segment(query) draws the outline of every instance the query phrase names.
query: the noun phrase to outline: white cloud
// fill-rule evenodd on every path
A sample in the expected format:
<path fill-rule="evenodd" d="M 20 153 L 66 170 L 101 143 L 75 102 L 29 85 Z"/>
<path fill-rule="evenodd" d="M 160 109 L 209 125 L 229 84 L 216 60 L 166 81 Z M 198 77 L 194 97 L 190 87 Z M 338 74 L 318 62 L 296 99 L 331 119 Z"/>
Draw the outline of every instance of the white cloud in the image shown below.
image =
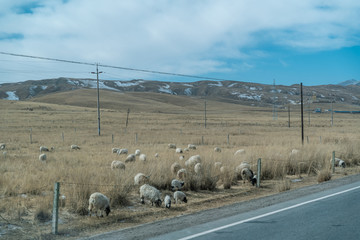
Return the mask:
<path fill-rule="evenodd" d="M 113 65 L 197 75 L 206 75 L 213 72 L 229 72 L 233 71 L 229 64 L 230 60 L 240 61 L 241 70 L 253 68 L 253 64 L 245 62 L 249 59 L 266 57 L 268 53 L 256 47 L 263 43 L 313 51 L 359 45 L 360 2 L 347 0 L 343 1 L 327 1 L 327 5 L 323 5 L 323 1 L 317 0 L 289 1 L 282 0 L 256 1 L 249 0 L 239 1 L 168 1 L 164 0 L 150 1 L 74 0 L 64 1 L 58 0 L 50 1 L 40 0 L 30 4 L 26 1 L 5 0 L 0 2 L 0 34 L 21 34 L 24 39 L 0 39 L 0 51 L 10 52 L 94 63 L 98 62 Z M 82 67 L 70 65 L 66 67 L 70 71 L 76 71 Z M 19 9 L 28 10 L 32 13 L 19 14 Z M 134 73 L 123 72 L 124 76 L 130 76 Z M 148 74 L 137 74 L 140 78 Z"/>

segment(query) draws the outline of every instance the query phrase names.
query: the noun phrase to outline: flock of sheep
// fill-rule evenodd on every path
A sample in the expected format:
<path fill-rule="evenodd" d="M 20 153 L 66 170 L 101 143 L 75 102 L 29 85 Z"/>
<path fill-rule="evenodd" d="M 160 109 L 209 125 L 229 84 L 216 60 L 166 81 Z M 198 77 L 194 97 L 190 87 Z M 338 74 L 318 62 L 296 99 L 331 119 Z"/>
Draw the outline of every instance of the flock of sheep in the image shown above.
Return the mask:
<path fill-rule="evenodd" d="M 188 174 L 188 170 L 192 168 L 191 173 L 202 174 L 203 168 L 200 155 L 192 155 L 184 162 L 185 168 L 176 162 L 171 165 L 171 172 L 178 178 L 171 181 L 171 191 L 174 192 L 172 196 L 176 204 L 182 202 L 187 203 L 187 198 L 185 193 L 181 191 L 185 183 Z M 137 173 L 134 178 L 134 185 L 140 186 L 139 190 L 140 194 L 140 202 L 144 204 L 145 200 L 151 202 L 151 204 L 160 207 L 164 201 L 165 208 L 170 208 L 172 200 L 171 196 L 167 195 L 162 199 L 161 192 L 156 188 L 148 184 L 150 176 L 147 176 L 142 173 Z M 110 201 L 108 197 L 101 193 L 97 192 L 90 195 L 88 210 L 90 217 L 95 210 L 98 217 L 98 211 L 100 211 L 100 216 L 103 217 L 103 213 L 104 211 L 107 217 L 110 212 Z M 147 158 L 138 148 L 134 154 L 129 154 L 128 150 L 124 148 L 113 148 L 112 152 L 120 155 L 125 154 L 127 156 L 124 162 L 116 160 L 111 163 L 111 169 L 115 170 L 116 169 L 125 170 L 125 164 L 131 162 L 138 160 L 145 162 Z M 254 186 L 257 180 L 257 176 L 253 172 L 249 163 L 243 162 L 235 168 L 235 173 L 242 179 L 244 184 L 246 180 Z M 175 149 L 176 153 L 181 154 L 197 148 L 194 144 L 189 144 L 187 148 L 177 148 L 175 144 L 168 144 L 168 149 Z M 54 151 L 54 147 L 48 148 L 41 145 L 39 159 L 41 162 L 45 162 L 47 157 L 44 152 L 49 152 Z M 225 175 L 229 173 L 228 169 L 219 162 L 215 162 L 214 167 L 219 173 Z M 345 167 L 345 163 L 342 159 L 335 158 L 335 166 Z M 233 155 L 241 155 L 245 154 L 245 149 L 240 149 Z M 293 149 L 289 157 L 299 154 L 300 150 Z M 80 150 L 80 147 L 76 145 L 71 145 L 70 150 Z M 221 152 L 221 148 L 215 147 L 213 152 Z M 179 160 L 184 160 L 185 156 L 180 154 Z M 1 143 L 0 148 L 5 149 L 5 144 Z M 155 157 L 159 156 L 156 152 Z"/>

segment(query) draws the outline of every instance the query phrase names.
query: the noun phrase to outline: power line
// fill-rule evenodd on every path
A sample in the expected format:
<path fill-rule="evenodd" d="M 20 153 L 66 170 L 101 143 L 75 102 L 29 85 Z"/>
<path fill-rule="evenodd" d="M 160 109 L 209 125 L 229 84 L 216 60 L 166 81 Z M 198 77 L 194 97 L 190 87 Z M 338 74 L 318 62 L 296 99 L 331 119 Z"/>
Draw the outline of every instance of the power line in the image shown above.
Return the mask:
<path fill-rule="evenodd" d="M 51 61 L 55 61 L 68 63 L 86 65 L 96 66 L 107 68 L 121 69 L 122 70 L 133 71 L 149 73 L 155 74 L 168 75 L 182 77 L 193 78 L 209 80 L 226 81 L 236 81 L 236 80 L 217 78 L 208 77 L 192 75 L 177 73 L 164 72 L 160 71 L 150 70 L 141 69 L 125 67 L 117 66 L 107 65 L 92 63 L 77 61 L 68 60 L 53 58 L 44 57 L 28 55 L 11 53 L 5 52 L 0 52 L 0 54 L 18 57 L 22 57 L 29 58 L 45 60 Z"/>

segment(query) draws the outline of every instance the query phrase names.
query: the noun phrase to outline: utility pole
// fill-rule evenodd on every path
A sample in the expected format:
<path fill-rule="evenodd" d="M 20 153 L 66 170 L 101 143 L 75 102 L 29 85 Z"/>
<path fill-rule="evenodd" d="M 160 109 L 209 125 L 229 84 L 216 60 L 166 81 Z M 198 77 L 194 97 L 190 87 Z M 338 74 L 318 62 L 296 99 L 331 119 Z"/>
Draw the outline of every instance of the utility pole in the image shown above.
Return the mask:
<path fill-rule="evenodd" d="M 276 90 L 275 83 L 275 79 L 273 79 L 273 90 L 272 88 L 273 94 L 273 120 L 277 120 L 277 115 L 276 106 L 275 102 L 276 104 Z"/>
<path fill-rule="evenodd" d="M 99 92 L 99 74 L 104 72 L 99 72 L 98 69 L 98 62 L 96 65 L 96 72 L 91 72 L 91 74 L 96 74 L 97 76 L 97 107 L 98 123 L 98 134 L 100 137 L 100 109 Z"/>
<path fill-rule="evenodd" d="M 205 98 L 204 105 L 204 126 L 206 129 L 206 119 L 207 121 L 206 116 L 206 100 Z"/>
<path fill-rule="evenodd" d="M 300 86 L 301 90 L 301 124 L 302 140 L 302 145 L 304 145 L 304 128 L 303 113 L 303 85 L 301 82 Z"/>

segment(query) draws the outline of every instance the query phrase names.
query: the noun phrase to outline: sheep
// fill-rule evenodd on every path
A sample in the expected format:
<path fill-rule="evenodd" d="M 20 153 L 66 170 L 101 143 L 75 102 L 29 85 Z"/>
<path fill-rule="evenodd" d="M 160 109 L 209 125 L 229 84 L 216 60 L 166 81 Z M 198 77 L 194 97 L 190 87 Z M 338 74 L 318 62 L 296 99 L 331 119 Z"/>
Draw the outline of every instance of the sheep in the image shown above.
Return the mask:
<path fill-rule="evenodd" d="M 242 174 L 241 173 L 242 169 L 246 168 L 250 169 L 250 164 L 246 162 L 242 162 L 241 164 L 236 167 L 235 171 L 238 176 Z"/>
<path fill-rule="evenodd" d="M 164 199 L 165 206 L 166 208 L 170 208 L 171 206 L 171 197 L 168 195 L 166 195 Z"/>
<path fill-rule="evenodd" d="M 177 172 L 177 177 L 182 180 L 184 180 L 186 178 L 187 174 L 187 173 L 186 169 L 183 168 L 181 169 Z"/>
<path fill-rule="evenodd" d="M 145 174 L 141 173 L 139 173 L 135 175 L 134 180 L 134 184 L 137 185 L 148 183 L 146 182 L 149 180 L 150 176 L 145 176 Z"/>
<path fill-rule="evenodd" d="M 124 163 L 120 161 L 114 160 L 111 164 L 111 169 L 121 169 L 125 170 L 125 165 Z"/>
<path fill-rule="evenodd" d="M 39 151 L 40 149 L 40 154 L 42 152 L 46 152 L 44 151 L 49 152 L 49 149 L 48 148 L 44 146 L 40 146 Z"/>
<path fill-rule="evenodd" d="M 196 145 L 192 144 L 188 144 L 188 148 L 194 150 L 196 150 Z"/>
<path fill-rule="evenodd" d="M 110 210 L 110 199 L 103 194 L 98 192 L 96 192 L 92 194 L 91 195 L 89 199 L 89 208 L 88 206 L 89 214 L 90 218 L 92 213 L 92 212 L 95 208 L 96 210 L 96 216 L 98 216 L 98 210 L 100 210 L 101 215 L 99 216 L 103 217 L 103 211 L 105 211 L 107 217 L 111 211 Z"/>
<path fill-rule="evenodd" d="M 176 180 L 178 179 L 173 179 L 171 183 L 171 190 L 173 191 L 177 190 L 181 190 L 181 189 L 184 185 L 184 181 Z"/>
<path fill-rule="evenodd" d="M 221 152 L 221 148 L 217 147 L 215 147 L 214 150 L 214 152 Z"/>
<path fill-rule="evenodd" d="M 128 149 L 118 149 L 117 152 L 118 155 L 124 154 L 128 154 Z"/>
<path fill-rule="evenodd" d="M 112 153 L 117 153 L 120 149 L 121 148 L 112 148 Z"/>
<path fill-rule="evenodd" d="M 168 148 L 175 149 L 176 149 L 176 144 L 174 144 L 170 143 L 169 145 L 168 143 Z"/>
<path fill-rule="evenodd" d="M 201 163 L 197 163 L 194 167 L 194 171 L 196 174 L 200 174 L 202 171 L 202 164 Z"/>
<path fill-rule="evenodd" d="M 188 148 L 189 147 L 183 149 L 184 152 L 189 152 L 191 150 Z"/>
<path fill-rule="evenodd" d="M 77 145 L 71 145 L 70 147 L 71 151 L 72 149 L 76 150 L 80 150 L 80 147 Z"/>
<path fill-rule="evenodd" d="M 159 157 L 159 154 L 157 153 L 155 153 L 154 157 L 157 158 Z"/>
<path fill-rule="evenodd" d="M 177 174 L 177 172 L 181 169 L 181 165 L 178 163 L 176 162 L 172 164 L 171 167 L 171 171 L 173 174 Z"/>
<path fill-rule="evenodd" d="M 252 170 L 248 168 L 243 168 L 241 171 L 241 176 L 243 180 L 243 182 L 244 184 L 246 179 L 247 180 L 252 183 L 253 187 L 255 183 L 255 181 L 253 179 L 254 175 Z"/>
<path fill-rule="evenodd" d="M 144 154 L 140 154 L 139 159 L 141 161 L 145 162 L 146 160 L 146 155 Z"/>
<path fill-rule="evenodd" d="M 178 204 L 178 201 L 184 201 L 182 202 L 187 203 L 187 199 L 185 193 L 184 193 L 181 191 L 177 191 L 173 193 L 175 194 L 174 195 L 175 203 Z"/>
<path fill-rule="evenodd" d="M 245 150 L 244 149 L 241 149 L 237 150 L 234 154 L 234 156 L 238 155 L 242 155 L 245 154 Z"/>
<path fill-rule="evenodd" d="M 188 160 L 185 161 L 185 166 L 188 167 L 192 167 L 198 163 L 202 162 L 201 161 L 200 155 L 193 155 L 195 156 L 191 156 Z"/>
<path fill-rule="evenodd" d="M 178 153 L 183 153 L 183 150 L 180 148 L 176 148 L 175 152 Z"/>
<path fill-rule="evenodd" d="M 180 156 L 179 157 L 180 162 L 181 161 L 185 159 L 185 157 L 186 156 L 182 155 Z"/>
<path fill-rule="evenodd" d="M 143 200 L 147 199 L 151 201 L 152 205 L 155 203 L 156 206 L 160 207 L 162 203 L 161 198 L 161 194 L 159 190 L 154 187 L 149 185 L 150 184 L 145 184 L 140 187 L 140 195 L 141 203 L 143 204 L 146 202 Z"/>
<path fill-rule="evenodd" d="M 135 156 L 140 156 L 141 151 L 138 149 L 136 149 L 135 154 Z"/>
<path fill-rule="evenodd" d="M 126 163 L 130 162 L 134 162 L 136 159 L 135 154 L 129 154 L 126 159 L 125 162 Z"/>
<path fill-rule="evenodd" d="M 39 155 L 39 159 L 41 162 L 45 162 L 47 158 L 46 154 L 41 154 Z"/>
<path fill-rule="evenodd" d="M 340 167 L 345 168 L 346 166 L 346 165 L 345 161 L 342 160 L 338 158 L 335 158 L 335 165 L 336 167 Z M 332 165 L 332 158 L 330 158 L 330 162 Z"/>
<path fill-rule="evenodd" d="M 5 143 L 0 143 L 0 148 L 1 150 L 5 149 L 6 145 Z"/>

